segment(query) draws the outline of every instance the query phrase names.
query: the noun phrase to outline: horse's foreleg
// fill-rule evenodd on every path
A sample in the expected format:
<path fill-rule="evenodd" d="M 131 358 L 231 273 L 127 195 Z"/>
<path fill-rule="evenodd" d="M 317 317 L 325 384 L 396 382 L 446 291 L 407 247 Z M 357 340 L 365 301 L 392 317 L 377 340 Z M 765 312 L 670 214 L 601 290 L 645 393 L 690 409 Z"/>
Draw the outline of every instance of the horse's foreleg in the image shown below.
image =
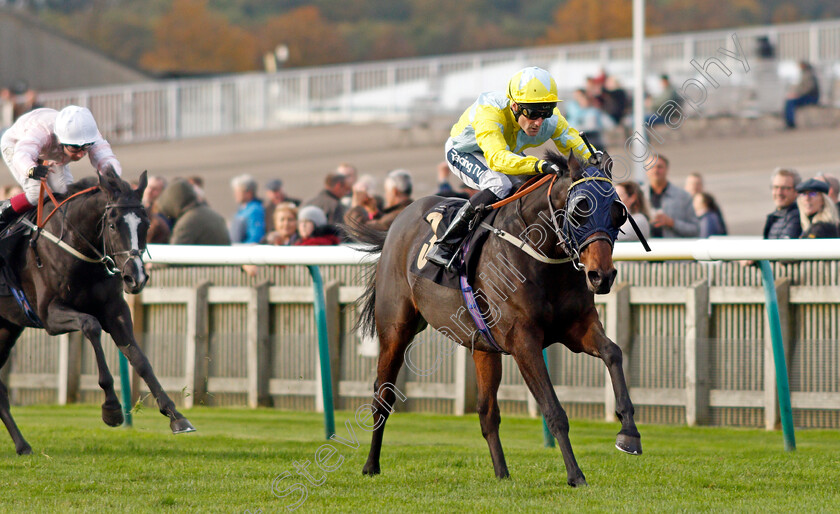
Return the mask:
<path fill-rule="evenodd" d="M 52 334 L 73 331 L 81 331 L 91 344 L 96 360 L 98 371 L 98 382 L 105 395 L 105 402 L 101 405 L 102 419 L 108 426 L 120 426 L 124 421 L 122 408 L 114 389 L 114 380 L 109 370 L 101 343 L 101 334 L 102 328 L 98 320 L 94 317 L 74 310 L 58 302 L 54 302 L 49 305 L 45 329 Z"/>
<path fill-rule="evenodd" d="M 589 326 L 581 340 L 581 346 L 586 353 L 601 358 L 605 364 L 609 372 L 616 400 L 615 411 L 622 425 L 621 429 L 616 439 L 616 448 L 629 454 L 640 455 L 642 451 L 640 436 L 634 420 L 634 408 L 630 398 L 622 366 L 623 357 L 621 349 L 606 336 L 600 322 L 592 322 Z"/>
<path fill-rule="evenodd" d="M 170 418 L 170 427 L 175 434 L 195 431 L 195 429 L 187 419 L 177 410 L 174 403 L 162 388 L 147 358 L 138 345 L 133 334 L 133 325 L 128 306 L 124 301 L 120 300 L 118 305 L 114 306 L 114 311 L 105 317 L 104 327 L 114 340 L 118 348 L 126 357 L 138 374 L 144 381 L 157 402 L 161 413 Z"/>
<path fill-rule="evenodd" d="M 497 396 L 498 390 L 502 375 L 501 354 L 478 351 L 472 353 L 476 368 L 478 389 L 477 408 L 481 426 L 482 434 L 487 442 L 493 463 L 496 476 L 500 478 L 508 478 L 509 474 L 499 436 L 500 412 Z"/>
<path fill-rule="evenodd" d="M 23 437 L 14 420 L 11 414 L 7 386 L 0 380 L 0 416 L 10 435 L 13 440 L 18 455 L 31 454 L 32 450 L 31 447 Z M 6 364 L 12 348 L 23 329 L 24 328 L 14 325 L 3 322 L 3 326 L 0 326 L 0 369 Z"/>
<path fill-rule="evenodd" d="M 571 487 L 586 485 L 586 480 L 575 459 L 569 437 L 569 424 L 567 416 L 556 395 L 543 359 L 541 344 L 542 338 L 530 336 L 524 339 L 525 343 L 517 346 L 513 354 L 524 380 L 535 398 L 542 411 L 545 421 L 551 432 L 558 441 L 567 472 L 567 482 Z"/>

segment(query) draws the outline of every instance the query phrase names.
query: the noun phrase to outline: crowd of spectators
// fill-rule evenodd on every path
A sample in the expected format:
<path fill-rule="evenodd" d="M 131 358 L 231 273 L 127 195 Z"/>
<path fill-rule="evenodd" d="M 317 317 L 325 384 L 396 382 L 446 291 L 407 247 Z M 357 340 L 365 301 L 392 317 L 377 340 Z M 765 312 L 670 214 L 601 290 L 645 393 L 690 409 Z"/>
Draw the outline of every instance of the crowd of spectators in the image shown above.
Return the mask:
<path fill-rule="evenodd" d="M 168 181 L 162 177 L 150 176 L 143 198 L 151 219 L 148 243 L 227 245 L 233 244 L 304 245 L 335 245 L 348 241 L 342 226 L 364 226 L 378 230 L 387 230 L 396 218 L 413 200 L 413 179 L 409 170 L 399 169 L 388 172 L 379 195 L 376 181 L 371 175 L 359 175 L 355 167 L 343 162 L 335 171 L 326 174 L 323 189 L 313 197 L 303 202 L 287 195 L 279 178 L 268 181 L 260 192 L 256 180 L 247 174 L 236 177 L 231 181 L 232 193 L 238 205 L 237 213 L 228 222 L 208 205 L 204 197 L 200 176 Z M 670 181 L 670 161 L 661 154 L 646 162 L 647 186 L 631 180 L 616 184 L 617 193 L 645 238 L 704 238 L 729 234 L 724 214 L 713 194 L 706 190 L 701 173 L 693 172 L 686 176 L 683 188 Z M 840 183 L 835 177 L 822 173 L 803 181 L 795 169 L 777 168 L 771 176 L 771 199 L 775 208 L 767 217 L 762 236 L 767 239 L 840 237 L 840 221 L 837 202 Z M 460 183 L 452 187 L 448 165 L 442 161 L 437 168 L 438 196 L 468 199 L 475 191 Z M 638 237 L 628 220 L 619 232 L 618 241 L 636 241 Z M 8 196 L 9 191 L 0 191 L 0 195 Z"/>

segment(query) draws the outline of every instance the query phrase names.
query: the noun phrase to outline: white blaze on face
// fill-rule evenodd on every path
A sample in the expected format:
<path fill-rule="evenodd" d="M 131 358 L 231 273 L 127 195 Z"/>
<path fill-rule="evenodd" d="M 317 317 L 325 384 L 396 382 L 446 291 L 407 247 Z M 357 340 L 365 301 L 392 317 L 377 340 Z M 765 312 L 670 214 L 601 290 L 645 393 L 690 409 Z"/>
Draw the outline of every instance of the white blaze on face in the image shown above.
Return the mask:
<path fill-rule="evenodd" d="M 131 240 L 131 246 L 132 250 L 137 250 L 139 253 L 139 237 L 138 230 L 142 220 L 136 213 L 130 213 L 124 216 L 124 219 L 129 228 Z M 145 272 L 142 260 L 138 257 L 134 257 L 134 262 L 140 276 L 141 281 L 145 279 Z"/>

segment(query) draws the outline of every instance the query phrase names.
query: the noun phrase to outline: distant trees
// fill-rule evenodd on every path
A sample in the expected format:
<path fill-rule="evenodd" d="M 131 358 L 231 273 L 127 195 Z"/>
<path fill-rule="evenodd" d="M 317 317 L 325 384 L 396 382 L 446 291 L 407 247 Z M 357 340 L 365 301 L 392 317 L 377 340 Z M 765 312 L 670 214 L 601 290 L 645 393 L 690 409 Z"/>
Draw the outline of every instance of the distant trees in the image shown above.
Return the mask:
<path fill-rule="evenodd" d="M 159 18 L 154 25 L 154 47 L 149 51 L 141 56 L 140 65 L 148 69 L 159 72 L 170 71 L 193 73 L 246 71 L 256 69 L 259 65 L 255 38 L 245 30 L 231 25 L 222 15 L 207 10 L 207 0 L 174 0 L 171 10 Z"/>
<path fill-rule="evenodd" d="M 258 47 L 261 53 L 274 51 L 275 47 L 281 44 L 287 45 L 289 49 L 289 58 L 286 66 L 308 66 L 346 62 L 350 54 L 348 47 L 350 43 L 341 33 L 336 26 L 325 19 L 317 6 L 302 6 L 294 9 L 285 14 L 270 18 L 257 29 Z"/>
<path fill-rule="evenodd" d="M 282 44 L 289 47 L 288 67 L 307 66 L 353 61 L 394 58 L 630 37 L 632 26 L 632 0 L 298 0 L 14 0 L 6 0 L 7 5 L 25 5 L 43 21 L 125 62 L 159 73 L 220 73 L 262 69 L 262 56 Z M 646 26 L 648 34 L 703 30 L 776 22 L 789 22 L 840 16 L 840 3 L 836 0 L 730 0 L 722 3 L 705 0 L 647 0 Z"/>

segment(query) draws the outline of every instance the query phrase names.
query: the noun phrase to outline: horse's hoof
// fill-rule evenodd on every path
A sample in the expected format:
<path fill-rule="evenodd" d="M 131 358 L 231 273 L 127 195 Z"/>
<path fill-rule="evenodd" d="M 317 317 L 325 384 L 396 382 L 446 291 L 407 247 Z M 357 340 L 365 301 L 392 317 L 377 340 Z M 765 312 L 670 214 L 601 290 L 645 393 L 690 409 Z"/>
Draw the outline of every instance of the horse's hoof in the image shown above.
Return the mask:
<path fill-rule="evenodd" d="M 19 455 L 31 455 L 32 453 L 32 449 L 30 445 L 28 443 L 24 442 L 24 444 L 19 447 L 16 448 L 16 453 Z"/>
<path fill-rule="evenodd" d="M 362 475 L 376 475 L 380 474 L 380 469 L 378 465 L 372 465 L 366 464 L 363 469 L 362 473 L 364 474 Z"/>
<path fill-rule="evenodd" d="M 568 485 L 572 487 L 579 487 L 586 486 L 588 485 L 583 474 L 582 474 L 577 477 L 573 478 L 569 478 L 567 481 Z"/>
<path fill-rule="evenodd" d="M 181 419 L 171 420 L 170 425 L 173 434 L 179 434 L 192 432 L 197 431 L 186 418 L 179 418 Z"/>
<path fill-rule="evenodd" d="M 642 450 L 640 437 L 636 436 L 631 436 L 619 433 L 616 439 L 615 447 L 619 450 L 632 455 L 642 455 Z"/>
<path fill-rule="evenodd" d="M 116 409 L 111 409 L 102 407 L 102 419 L 107 426 L 116 427 L 122 425 L 124 421 L 124 415 L 121 407 L 117 407 Z"/>

